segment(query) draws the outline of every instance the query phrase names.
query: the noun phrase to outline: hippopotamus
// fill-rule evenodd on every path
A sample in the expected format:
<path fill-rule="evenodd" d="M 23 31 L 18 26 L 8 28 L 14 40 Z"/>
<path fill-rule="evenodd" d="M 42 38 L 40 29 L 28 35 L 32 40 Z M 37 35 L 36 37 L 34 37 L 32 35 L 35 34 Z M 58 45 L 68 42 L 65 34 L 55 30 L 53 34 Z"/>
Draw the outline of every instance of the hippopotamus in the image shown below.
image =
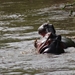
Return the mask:
<path fill-rule="evenodd" d="M 36 48 L 38 47 L 38 51 L 41 54 L 41 53 L 53 53 L 53 54 L 61 54 L 61 53 L 65 53 L 64 49 L 68 48 L 68 47 L 75 47 L 75 42 L 72 39 L 69 38 L 67 38 L 60 35 L 57 35 L 54 26 L 52 24 L 45 23 L 38 28 L 38 32 L 40 35 L 43 36 L 43 38 L 46 37 L 47 34 L 50 33 L 50 35 L 47 37 L 47 39 L 45 40 L 45 43 L 43 42 L 43 44 L 42 47 L 40 48 L 40 46 L 42 43 L 41 42 L 39 46 L 37 45 L 37 42 L 35 42 L 35 44 L 34 44 Z M 47 44 L 47 45 L 45 45 L 47 41 L 48 42 L 48 40 L 51 40 L 49 41 L 50 43 Z M 51 41 L 51 42 L 50 41 Z"/>
<path fill-rule="evenodd" d="M 72 40 L 72 39 L 64 37 L 62 37 L 60 41 L 59 38 L 56 38 L 52 43 L 48 45 L 43 47 L 40 52 L 40 53 L 44 53 L 42 54 L 47 53 L 58 54 L 65 53 L 65 50 L 63 49 L 66 49 L 70 47 L 75 47 L 75 42 L 73 41 Z M 63 46 L 61 44 L 62 42 Z"/>

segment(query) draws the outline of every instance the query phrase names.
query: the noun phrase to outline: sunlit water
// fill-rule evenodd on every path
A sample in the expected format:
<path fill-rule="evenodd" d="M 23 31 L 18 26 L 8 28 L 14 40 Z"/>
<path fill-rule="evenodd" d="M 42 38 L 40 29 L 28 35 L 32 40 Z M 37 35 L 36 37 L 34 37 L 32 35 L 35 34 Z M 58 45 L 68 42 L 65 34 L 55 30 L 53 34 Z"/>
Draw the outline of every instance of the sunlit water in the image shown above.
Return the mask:
<path fill-rule="evenodd" d="M 60 55 L 46 54 L 38 54 L 33 45 L 35 38 L 39 38 L 40 37 L 37 32 L 37 28 L 42 24 L 49 21 L 49 22 L 53 24 L 56 30 L 57 34 L 61 34 L 62 36 L 66 36 L 71 37 L 75 35 L 75 13 L 74 11 L 72 16 L 69 16 L 69 12 L 71 9 L 72 8 L 75 12 L 75 7 L 66 8 L 65 10 L 62 10 L 63 6 L 64 8 L 65 3 L 68 3 L 68 0 L 61 1 L 59 0 L 35 0 L 37 1 L 31 0 L 22 0 L 24 1 L 18 0 L 14 0 L 12 1 L 8 0 L 6 1 L 0 0 L 0 75 L 75 75 L 75 48 L 72 47 L 65 50 L 67 52 L 65 53 Z"/>

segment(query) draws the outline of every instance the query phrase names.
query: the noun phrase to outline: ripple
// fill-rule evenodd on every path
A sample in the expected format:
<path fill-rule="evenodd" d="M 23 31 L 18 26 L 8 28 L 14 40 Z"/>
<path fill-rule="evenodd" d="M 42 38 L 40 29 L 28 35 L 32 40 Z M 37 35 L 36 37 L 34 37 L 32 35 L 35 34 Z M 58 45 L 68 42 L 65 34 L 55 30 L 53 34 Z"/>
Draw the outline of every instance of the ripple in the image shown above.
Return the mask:
<path fill-rule="evenodd" d="M 25 27 L 27 26 L 23 27 L 16 27 L 12 28 L 14 27 L 10 28 L 7 28 L 2 31 L 21 31 L 29 29 L 34 29 L 32 28 L 34 27 L 30 26 Z"/>

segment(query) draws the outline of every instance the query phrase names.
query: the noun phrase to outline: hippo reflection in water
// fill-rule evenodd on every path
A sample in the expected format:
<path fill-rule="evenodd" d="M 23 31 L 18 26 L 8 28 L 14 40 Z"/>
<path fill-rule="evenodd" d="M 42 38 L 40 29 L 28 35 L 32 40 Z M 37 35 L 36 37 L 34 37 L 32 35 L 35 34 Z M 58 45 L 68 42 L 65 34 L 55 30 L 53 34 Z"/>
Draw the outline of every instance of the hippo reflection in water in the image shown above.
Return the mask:
<path fill-rule="evenodd" d="M 70 39 L 71 38 L 61 37 L 61 35 L 56 35 L 56 32 L 53 25 L 51 24 L 45 23 L 41 25 L 38 29 L 38 33 L 42 36 L 43 36 L 43 38 L 39 40 L 35 40 L 34 45 L 37 50 L 40 54 L 43 53 L 47 53 L 60 54 L 66 52 L 63 50 L 69 47 L 75 47 L 75 42 Z"/>

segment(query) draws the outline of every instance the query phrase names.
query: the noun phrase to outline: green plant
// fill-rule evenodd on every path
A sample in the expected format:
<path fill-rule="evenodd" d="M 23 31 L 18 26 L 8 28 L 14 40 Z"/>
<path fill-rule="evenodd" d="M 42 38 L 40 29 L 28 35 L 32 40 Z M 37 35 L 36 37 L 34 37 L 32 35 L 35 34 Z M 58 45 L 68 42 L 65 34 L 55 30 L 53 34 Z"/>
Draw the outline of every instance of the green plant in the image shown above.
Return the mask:
<path fill-rule="evenodd" d="M 65 9 L 68 7 L 74 7 L 75 3 L 75 2 L 71 3 L 68 3 L 62 8 Z M 71 9 L 69 15 L 70 17 L 73 13 L 73 9 Z"/>

